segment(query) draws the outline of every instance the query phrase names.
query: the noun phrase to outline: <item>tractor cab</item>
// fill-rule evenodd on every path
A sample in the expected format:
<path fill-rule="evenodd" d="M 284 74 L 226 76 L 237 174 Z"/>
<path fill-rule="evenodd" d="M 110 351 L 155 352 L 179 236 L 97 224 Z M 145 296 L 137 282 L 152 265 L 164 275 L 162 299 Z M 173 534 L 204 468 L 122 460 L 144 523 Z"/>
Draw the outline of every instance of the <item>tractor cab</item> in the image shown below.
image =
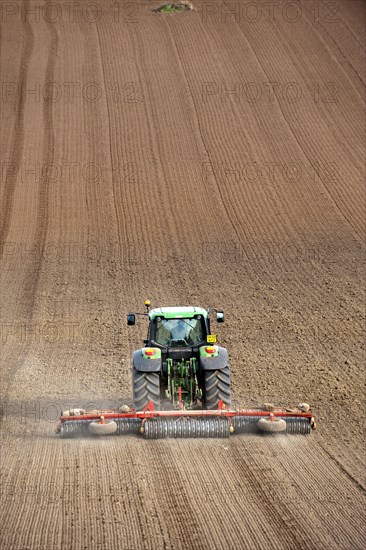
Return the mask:
<path fill-rule="evenodd" d="M 207 312 L 198 308 L 189 307 L 183 308 L 167 308 L 152 309 L 149 313 L 150 324 L 148 338 L 149 344 L 165 348 L 190 348 L 205 343 L 208 332 Z"/>

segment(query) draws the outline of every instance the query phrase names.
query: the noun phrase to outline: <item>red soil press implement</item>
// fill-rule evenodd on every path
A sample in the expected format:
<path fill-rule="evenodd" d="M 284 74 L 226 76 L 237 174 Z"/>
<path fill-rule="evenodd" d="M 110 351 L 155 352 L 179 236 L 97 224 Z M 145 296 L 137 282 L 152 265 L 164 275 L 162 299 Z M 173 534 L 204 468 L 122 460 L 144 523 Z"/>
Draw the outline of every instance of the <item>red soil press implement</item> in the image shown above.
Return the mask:
<path fill-rule="evenodd" d="M 63 437 L 76 437 L 88 435 L 133 434 L 143 434 L 148 439 L 173 438 L 227 438 L 230 434 L 261 433 L 309 434 L 311 430 L 315 428 L 315 423 L 311 411 L 306 412 L 296 409 L 290 411 L 277 408 L 271 411 L 260 409 L 240 410 L 236 411 L 227 409 L 183 411 L 184 410 L 155 411 L 152 403 L 144 410 L 139 412 L 134 410 L 124 413 L 116 411 L 81 411 L 73 416 L 62 416 L 58 423 L 57 432 Z"/>
<path fill-rule="evenodd" d="M 63 413 L 55 430 L 64 437 L 70 437 L 86 435 L 131 434 L 144 434 L 147 439 L 170 438 L 224 438 L 233 433 L 271 433 L 308 434 L 316 426 L 309 405 L 302 403 L 297 408 L 285 409 L 269 404 L 246 410 L 234 410 L 231 404 L 231 389 L 229 364 L 227 349 L 216 345 L 216 335 L 210 332 L 210 308 L 190 307 L 167 307 L 150 309 L 150 301 L 145 301 L 146 313 L 130 313 L 127 317 L 127 325 L 135 325 L 137 315 L 146 315 L 149 319 L 148 335 L 144 342 L 144 347 L 134 352 L 132 364 L 133 407 L 124 406 L 119 410 L 92 410 L 74 409 Z M 217 323 L 224 322 L 224 315 L 222 311 L 215 310 Z"/>

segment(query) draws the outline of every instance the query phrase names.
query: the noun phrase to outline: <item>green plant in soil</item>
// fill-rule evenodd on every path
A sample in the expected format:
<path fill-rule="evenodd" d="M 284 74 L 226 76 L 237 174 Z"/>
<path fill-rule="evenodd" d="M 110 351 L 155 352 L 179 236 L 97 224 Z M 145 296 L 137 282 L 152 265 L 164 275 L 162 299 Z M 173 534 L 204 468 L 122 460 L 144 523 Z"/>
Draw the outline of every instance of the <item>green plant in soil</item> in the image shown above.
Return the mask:
<path fill-rule="evenodd" d="M 183 4 L 166 4 L 164 5 L 157 10 L 161 12 L 162 13 L 172 13 L 181 12 L 189 8 L 187 6 Z"/>

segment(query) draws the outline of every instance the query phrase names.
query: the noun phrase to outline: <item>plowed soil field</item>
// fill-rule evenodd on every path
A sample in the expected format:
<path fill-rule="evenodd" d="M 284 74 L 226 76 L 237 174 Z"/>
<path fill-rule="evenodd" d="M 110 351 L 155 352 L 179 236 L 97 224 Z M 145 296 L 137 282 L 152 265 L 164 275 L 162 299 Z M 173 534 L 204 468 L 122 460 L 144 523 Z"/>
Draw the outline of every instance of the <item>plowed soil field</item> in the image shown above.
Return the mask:
<path fill-rule="evenodd" d="M 365 413 L 365 273 L 364 268 L 365 180 L 365 5 L 363 1 L 307 2 L 195 1 L 193 12 L 156 14 L 156 2 L 42 2 L 1 0 L 1 464 L 0 548 L 5 550 L 166 549 L 362 549 L 366 530 L 364 437 Z M 219 340 L 229 350 L 235 405 L 247 406 L 268 401 L 284 405 L 310 402 L 319 426 L 310 436 L 233 436 L 228 440 L 146 440 L 138 437 L 62 440 L 53 431 L 60 411 L 71 406 L 117 406 L 131 400 L 131 355 L 147 332 L 142 317 L 135 328 L 126 327 L 126 312 L 143 310 L 146 297 L 155 305 L 209 305 L 225 309 L 226 322 L 217 329 Z"/>

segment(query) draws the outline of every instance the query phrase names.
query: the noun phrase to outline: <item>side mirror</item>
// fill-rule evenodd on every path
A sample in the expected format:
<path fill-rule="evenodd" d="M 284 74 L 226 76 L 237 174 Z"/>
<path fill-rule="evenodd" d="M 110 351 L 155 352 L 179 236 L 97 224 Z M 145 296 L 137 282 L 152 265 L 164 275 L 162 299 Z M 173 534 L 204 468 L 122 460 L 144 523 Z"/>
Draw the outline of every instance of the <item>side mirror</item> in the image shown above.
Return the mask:
<path fill-rule="evenodd" d="M 223 323 L 224 321 L 224 312 L 216 312 L 216 321 L 219 323 Z"/>
<path fill-rule="evenodd" d="M 135 325 L 136 319 L 135 314 L 130 313 L 130 314 L 127 315 L 127 324 L 128 326 L 132 326 Z"/>

